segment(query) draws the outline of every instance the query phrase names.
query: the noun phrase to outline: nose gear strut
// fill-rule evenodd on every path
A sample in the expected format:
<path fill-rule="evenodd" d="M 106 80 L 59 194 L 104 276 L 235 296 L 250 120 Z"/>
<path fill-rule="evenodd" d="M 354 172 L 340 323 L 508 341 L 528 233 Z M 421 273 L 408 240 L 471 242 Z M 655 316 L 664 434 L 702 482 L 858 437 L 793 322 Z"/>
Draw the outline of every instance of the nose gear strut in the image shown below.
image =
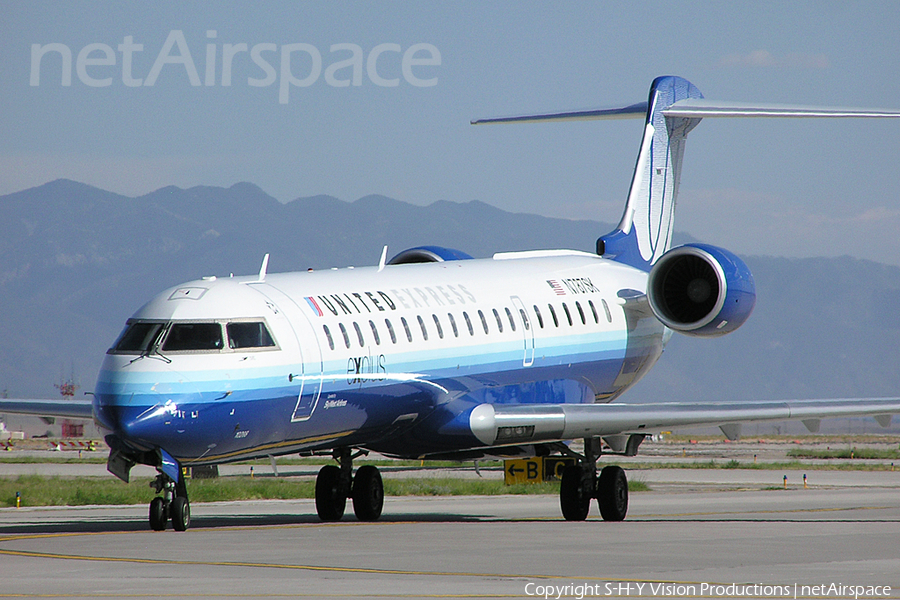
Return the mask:
<path fill-rule="evenodd" d="M 151 529 L 155 531 L 161 531 L 165 530 L 167 522 L 171 519 L 173 527 L 176 531 L 186 531 L 190 525 L 190 506 L 184 477 L 179 477 L 177 482 L 166 474 L 161 472 L 150 485 L 159 495 L 151 501 L 149 508 L 149 521 Z"/>

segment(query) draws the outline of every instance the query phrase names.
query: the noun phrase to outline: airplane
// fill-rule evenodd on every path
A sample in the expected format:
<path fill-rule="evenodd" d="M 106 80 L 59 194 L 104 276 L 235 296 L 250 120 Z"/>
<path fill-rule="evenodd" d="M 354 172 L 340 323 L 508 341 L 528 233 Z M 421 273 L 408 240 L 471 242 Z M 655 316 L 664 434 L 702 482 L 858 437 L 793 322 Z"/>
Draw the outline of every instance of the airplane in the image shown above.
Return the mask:
<path fill-rule="evenodd" d="M 900 409 L 900 398 L 811 400 L 775 402 L 622 404 L 614 403 L 652 368 L 675 333 L 712 339 L 735 331 L 750 317 L 756 298 L 753 276 L 743 261 L 728 250 L 701 243 L 672 246 L 673 220 L 686 136 L 704 117 L 900 117 L 900 111 L 730 103 L 707 100 L 688 80 L 668 75 L 653 80 L 647 101 L 616 108 L 477 120 L 472 124 L 630 118 L 646 120 L 625 209 L 617 228 L 597 240 L 595 253 L 567 250 L 507 252 L 479 260 L 457 250 L 433 246 L 412 247 L 387 260 L 386 246 L 377 266 L 269 274 L 267 254 L 258 273 L 248 276 L 206 277 L 165 290 L 134 313 L 105 356 L 91 401 L 0 400 L 0 412 L 91 418 L 107 432 L 108 470 L 126 483 L 135 463 L 157 468 L 148 522 L 153 530 L 190 528 L 190 507 L 183 469 L 288 454 L 332 456 L 337 463 L 321 467 L 315 483 L 315 507 L 321 521 L 341 520 L 350 498 L 356 518 L 368 522 L 381 517 L 385 494 L 379 469 L 369 464 L 354 470 L 352 461 L 372 451 L 396 458 L 471 460 L 483 457 L 566 455 L 576 460 L 562 472 L 559 499 L 565 520 L 584 521 L 594 499 L 604 520 L 622 521 L 628 509 L 628 478 L 620 466 L 596 467 L 601 452 L 633 456 L 648 433 L 680 426 L 718 425 L 729 438 L 736 439 L 744 422 L 798 419 L 815 432 L 822 418 L 871 415 L 885 427 Z M 581 452 L 567 442 L 584 440 Z"/>

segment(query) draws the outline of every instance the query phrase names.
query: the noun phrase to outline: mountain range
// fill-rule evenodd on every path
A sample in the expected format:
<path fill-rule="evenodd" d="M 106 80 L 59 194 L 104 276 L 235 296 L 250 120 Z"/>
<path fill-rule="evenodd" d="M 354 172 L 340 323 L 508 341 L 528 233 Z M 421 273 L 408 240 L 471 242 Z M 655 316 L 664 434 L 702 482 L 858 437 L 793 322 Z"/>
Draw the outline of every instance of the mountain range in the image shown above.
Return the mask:
<path fill-rule="evenodd" d="M 55 397 L 54 385 L 73 376 L 82 391 L 90 391 L 105 352 L 132 313 L 155 294 L 178 283 L 209 275 L 250 274 L 258 271 L 264 254 L 271 253 L 269 272 L 377 264 L 383 245 L 389 245 L 389 256 L 411 246 L 431 244 L 459 249 L 479 258 L 498 251 L 561 248 L 593 251 L 596 237 L 611 230 L 613 225 L 505 212 L 479 201 L 460 203 L 441 201 L 421 207 L 374 194 L 349 203 L 323 194 L 282 203 L 248 182 L 229 187 L 164 188 L 134 199 L 68 180 L 57 181 L 0 197 L 0 392 L 13 397 Z M 849 257 L 794 259 L 767 256 L 763 239 L 757 255 L 744 257 L 756 277 L 758 299 L 755 312 L 740 330 L 721 339 L 703 340 L 675 335 L 656 368 L 625 397 L 635 401 L 734 400 L 897 395 L 900 391 L 900 347 L 900 268 Z"/>

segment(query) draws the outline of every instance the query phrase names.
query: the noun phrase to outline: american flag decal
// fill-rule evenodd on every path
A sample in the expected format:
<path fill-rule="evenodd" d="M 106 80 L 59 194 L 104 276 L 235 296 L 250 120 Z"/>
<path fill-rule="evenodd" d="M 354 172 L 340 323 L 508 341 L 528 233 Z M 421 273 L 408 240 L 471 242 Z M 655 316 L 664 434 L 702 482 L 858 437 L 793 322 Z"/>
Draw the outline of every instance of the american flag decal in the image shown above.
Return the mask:
<path fill-rule="evenodd" d="M 557 295 L 566 295 L 565 291 L 559 283 L 558 281 L 554 280 L 547 280 L 547 282 Z"/>
<path fill-rule="evenodd" d="M 313 297 L 305 297 L 307 302 L 312 309 L 317 315 L 317 316 L 322 317 L 323 313 L 316 302 Z"/>

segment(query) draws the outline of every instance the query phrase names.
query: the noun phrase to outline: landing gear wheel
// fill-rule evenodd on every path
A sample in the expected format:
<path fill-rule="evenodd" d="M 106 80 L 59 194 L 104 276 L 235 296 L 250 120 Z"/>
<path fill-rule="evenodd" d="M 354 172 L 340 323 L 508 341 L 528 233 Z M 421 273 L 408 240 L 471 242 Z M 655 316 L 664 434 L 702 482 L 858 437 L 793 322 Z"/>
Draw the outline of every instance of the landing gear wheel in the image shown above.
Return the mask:
<path fill-rule="evenodd" d="M 625 519 L 628 506 L 628 487 L 627 478 L 624 470 L 617 466 L 608 466 L 603 468 L 598 479 L 597 498 L 600 511 L 602 518 L 607 521 L 621 521 Z"/>
<path fill-rule="evenodd" d="M 167 513 L 164 499 L 161 497 L 155 497 L 151 502 L 149 508 L 149 521 L 151 529 L 155 531 L 161 531 L 165 530 L 167 521 Z"/>
<path fill-rule="evenodd" d="M 190 514 L 190 508 L 189 503 L 186 497 L 178 496 L 173 499 L 170 508 L 173 527 L 176 531 L 185 531 L 189 528 L 191 519 Z"/>
<path fill-rule="evenodd" d="M 320 519 L 327 522 L 340 520 L 343 516 L 346 504 L 346 497 L 341 480 L 341 469 L 334 465 L 326 465 L 320 470 L 316 480 L 315 500 L 317 513 Z"/>
<path fill-rule="evenodd" d="M 565 468 L 562 474 L 560 489 L 560 503 L 562 514 L 567 521 L 584 521 L 587 517 L 592 497 L 591 490 L 587 490 L 584 484 L 583 469 L 579 466 L 572 465 Z"/>
<path fill-rule="evenodd" d="M 352 495 L 354 513 L 360 521 L 375 521 L 381 516 L 384 500 L 384 491 L 382 479 L 379 471 L 375 466 L 367 465 L 359 468 L 353 480 Z"/>

